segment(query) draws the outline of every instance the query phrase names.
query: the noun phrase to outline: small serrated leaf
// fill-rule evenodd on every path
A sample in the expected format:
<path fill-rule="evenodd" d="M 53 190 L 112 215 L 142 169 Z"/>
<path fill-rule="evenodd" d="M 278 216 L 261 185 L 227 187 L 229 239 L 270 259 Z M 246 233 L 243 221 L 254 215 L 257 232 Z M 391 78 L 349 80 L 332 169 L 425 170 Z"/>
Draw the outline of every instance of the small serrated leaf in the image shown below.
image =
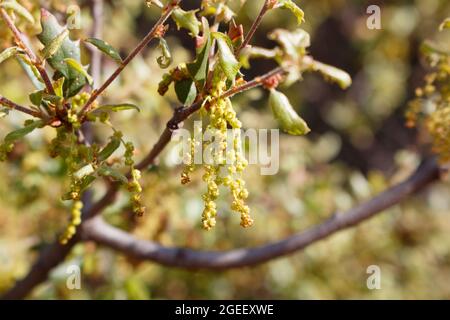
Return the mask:
<path fill-rule="evenodd" d="M 0 53 L 0 63 L 1 63 L 10 58 L 14 56 L 19 52 L 19 48 L 17 47 L 11 47 L 6 49 Z"/>
<path fill-rule="evenodd" d="M 44 125 L 44 122 L 41 120 L 37 120 L 39 121 L 34 121 L 22 128 L 11 132 L 7 134 L 4 140 L 5 144 L 11 144 L 21 139 L 35 130 L 35 129 Z"/>
<path fill-rule="evenodd" d="M 273 113 L 283 131 L 289 134 L 294 135 L 304 135 L 311 131 L 307 124 L 295 111 L 288 99 L 283 93 L 279 92 L 271 88 L 269 102 Z"/>
<path fill-rule="evenodd" d="M 24 7 L 17 2 L 15 1 L 5 1 L 0 3 L 0 7 L 4 7 L 3 8 L 8 10 L 12 10 L 24 18 L 33 25 L 35 22 L 35 20 L 31 13 Z"/>
<path fill-rule="evenodd" d="M 67 58 L 63 60 L 72 68 L 84 76 L 87 80 L 90 85 L 94 84 L 93 83 L 93 79 L 86 70 L 79 62 L 74 59 L 70 58 Z"/>
<path fill-rule="evenodd" d="M 103 53 L 111 58 L 120 64 L 123 61 L 118 51 L 108 43 L 106 41 L 99 39 L 93 38 L 89 38 L 84 41 L 91 44 L 101 51 Z"/>
<path fill-rule="evenodd" d="M 197 96 L 197 89 L 195 84 L 194 81 L 187 79 L 183 80 L 182 80 L 175 83 L 175 91 L 180 102 L 185 106 L 189 106 L 193 104 Z"/>
<path fill-rule="evenodd" d="M 187 11 L 185 11 L 180 8 L 176 8 L 172 13 L 172 17 L 176 24 L 178 28 L 178 30 L 182 28 L 184 28 L 190 31 L 191 35 L 194 37 L 198 35 L 200 26 L 201 25 L 197 18 L 195 14 L 196 12 L 195 10 Z"/>

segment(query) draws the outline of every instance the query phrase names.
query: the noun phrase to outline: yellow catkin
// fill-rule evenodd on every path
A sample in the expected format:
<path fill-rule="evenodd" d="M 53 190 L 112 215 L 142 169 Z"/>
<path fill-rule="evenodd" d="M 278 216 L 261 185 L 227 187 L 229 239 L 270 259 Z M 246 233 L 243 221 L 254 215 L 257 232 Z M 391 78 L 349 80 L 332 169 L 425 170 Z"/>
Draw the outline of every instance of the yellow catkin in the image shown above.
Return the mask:
<path fill-rule="evenodd" d="M 81 201 L 75 201 L 73 204 L 71 211 L 71 215 L 70 222 L 66 229 L 63 233 L 60 238 L 60 243 L 64 245 L 68 243 L 73 237 L 76 233 L 77 228 L 81 223 L 81 219 L 83 204 Z"/>

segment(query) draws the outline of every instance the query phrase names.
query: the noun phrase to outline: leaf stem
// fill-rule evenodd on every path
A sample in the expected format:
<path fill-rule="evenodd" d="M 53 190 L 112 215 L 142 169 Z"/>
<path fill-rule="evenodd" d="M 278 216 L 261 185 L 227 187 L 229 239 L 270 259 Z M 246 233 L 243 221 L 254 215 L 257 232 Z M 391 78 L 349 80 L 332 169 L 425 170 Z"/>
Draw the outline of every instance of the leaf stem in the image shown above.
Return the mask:
<path fill-rule="evenodd" d="M 4 8 L 0 8 L 0 14 L 2 18 L 8 27 L 12 32 L 16 42 L 19 47 L 24 50 L 33 65 L 36 67 L 44 82 L 48 93 L 54 95 L 55 93 L 52 83 L 48 74 L 43 65 L 43 62 L 35 55 L 33 51 L 26 43 L 23 35 L 20 31 L 15 25 L 11 18 L 8 14 Z"/>
<path fill-rule="evenodd" d="M 153 27 L 140 43 L 136 47 L 121 64 L 116 70 L 105 82 L 100 88 L 94 91 L 90 98 L 79 113 L 79 118 L 82 119 L 92 109 L 92 105 L 96 100 L 112 83 L 121 73 L 125 68 L 148 44 L 151 40 L 158 36 L 163 30 L 165 21 L 166 21 L 181 1 L 182 0 L 173 0 L 165 7 L 162 15 Z"/>

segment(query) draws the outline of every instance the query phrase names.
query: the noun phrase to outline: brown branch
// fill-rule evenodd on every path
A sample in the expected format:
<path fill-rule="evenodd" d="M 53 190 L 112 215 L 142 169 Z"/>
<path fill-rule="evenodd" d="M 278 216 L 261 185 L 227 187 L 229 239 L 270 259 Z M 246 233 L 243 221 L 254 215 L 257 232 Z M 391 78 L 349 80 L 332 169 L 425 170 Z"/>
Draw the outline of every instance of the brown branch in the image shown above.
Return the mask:
<path fill-rule="evenodd" d="M 430 160 L 423 163 L 412 176 L 402 183 L 390 188 L 374 198 L 344 213 L 335 215 L 324 222 L 305 231 L 292 236 L 284 240 L 255 248 L 239 249 L 223 252 L 203 251 L 181 248 L 170 248 L 162 246 L 154 242 L 137 239 L 133 236 L 104 222 L 99 216 L 83 226 L 83 240 L 90 240 L 121 252 L 136 259 L 152 261 L 166 266 L 193 269 L 228 269 L 256 265 L 300 250 L 339 231 L 349 228 L 358 224 L 397 204 L 409 196 L 424 188 L 439 177 L 439 168 L 434 160 Z"/>
<path fill-rule="evenodd" d="M 113 82 L 122 72 L 129 63 L 147 46 L 150 41 L 159 35 L 162 31 L 163 26 L 181 0 L 171 0 L 165 8 L 162 15 L 153 27 L 145 37 L 120 65 L 116 70 L 105 82 L 100 88 L 94 91 L 90 98 L 82 109 L 79 113 L 80 120 L 84 115 L 90 111 L 94 102 Z"/>
<path fill-rule="evenodd" d="M 48 74 L 43 65 L 42 61 L 35 55 L 33 51 L 26 43 L 22 34 L 16 26 L 4 8 L 0 8 L 0 14 L 6 24 L 13 34 L 16 44 L 23 50 L 24 50 L 31 62 L 37 69 L 41 77 L 45 84 L 48 93 L 55 95 L 55 92 L 52 83 Z"/>
<path fill-rule="evenodd" d="M 42 118 L 42 114 L 38 112 L 25 107 L 21 106 L 2 96 L 0 96 L 0 105 L 1 105 L 8 108 L 12 110 L 16 110 L 37 118 Z"/>

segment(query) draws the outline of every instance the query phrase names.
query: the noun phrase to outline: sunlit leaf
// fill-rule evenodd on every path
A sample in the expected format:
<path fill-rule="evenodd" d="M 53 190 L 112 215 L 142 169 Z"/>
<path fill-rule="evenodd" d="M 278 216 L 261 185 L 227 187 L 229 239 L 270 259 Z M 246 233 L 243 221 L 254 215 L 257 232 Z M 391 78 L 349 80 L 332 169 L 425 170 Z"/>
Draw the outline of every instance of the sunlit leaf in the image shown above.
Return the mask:
<path fill-rule="evenodd" d="M 289 10 L 294 14 L 297 19 L 298 24 L 302 24 L 300 23 L 304 22 L 304 14 L 303 10 L 299 7 L 297 5 L 293 0 L 278 0 L 278 4 L 277 7 L 282 8 L 288 9 Z"/>
<path fill-rule="evenodd" d="M 123 61 L 118 51 L 108 43 L 100 39 L 90 38 L 89 38 L 84 41 L 93 45 L 103 53 L 105 54 L 114 60 L 118 63 L 120 63 Z"/>
<path fill-rule="evenodd" d="M 63 77 L 61 77 L 53 83 L 53 87 L 55 92 L 57 96 L 62 97 L 63 97 L 63 87 L 65 80 L 65 78 Z"/>
<path fill-rule="evenodd" d="M 282 130 L 287 133 L 293 135 L 304 135 L 311 131 L 307 124 L 295 111 L 288 99 L 283 93 L 279 92 L 274 89 L 271 89 L 270 94 L 269 103 L 275 118 L 277 119 Z"/>
<path fill-rule="evenodd" d="M 5 144 L 11 144 L 18 140 L 22 139 L 24 137 L 32 132 L 37 128 L 42 127 L 45 123 L 41 120 L 37 120 L 39 121 L 34 121 L 30 123 L 24 127 L 20 129 L 13 131 L 8 134 L 7 135 L 4 140 Z"/>
<path fill-rule="evenodd" d="M 186 80 L 182 80 L 175 83 L 175 90 L 178 98 L 181 103 L 186 106 L 189 106 L 193 104 L 196 98 L 197 94 L 197 90 L 194 81 L 187 79 Z"/>
<path fill-rule="evenodd" d="M 188 29 L 193 37 L 197 36 L 199 32 L 200 25 L 201 25 L 197 18 L 195 14 L 196 12 L 195 10 L 187 11 L 182 10 L 181 8 L 178 8 L 173 11 L 172 16 L 172 17 L 176 24 L 178 28 L 178 29 L 183 28 Z"/>
<path fill-rule="evenodd" d="M 93 83 L 93 79 L 82 65 L 77 61 L 71 58 L 67 58 L 63 60 L 70 66 L 70 67 L 74 69 L 85 77 L 90 85 L 94 84 Z"/>
<path fill-rule="evenodd" d="M 12 10 L 24 18 L 33 25 L 35 22 L 35 20 L 31 13 L 24 7 L 19 4 L 18 2 L 14 1 L 5 1 L 0 3 L 0 7 L 2 7 L 5 9 Z"/>
<path fill-rule="evenodd" d="M 316 61 L 314 61 L 312 65 L 312 70 L 320 72 L 323 75 L 325 79 L 338 84 L 342 89 L 346 89 L 347 88 L 352 84 L 352 80 L 350 75 L 346 72 L 342 70 L 332 66 Z"/>
<path fill-rule="evenodd" d="M 217 41 L 218 48 L 219 52 L 219 59 L 220 65 L 225 74 L 229 80 L 234 80 L 240 68 L 240 65 L 236 58 L 232 49 L 232 44 L 230 39 L 225 34 L 216 32 L 212 34 Z"/>

